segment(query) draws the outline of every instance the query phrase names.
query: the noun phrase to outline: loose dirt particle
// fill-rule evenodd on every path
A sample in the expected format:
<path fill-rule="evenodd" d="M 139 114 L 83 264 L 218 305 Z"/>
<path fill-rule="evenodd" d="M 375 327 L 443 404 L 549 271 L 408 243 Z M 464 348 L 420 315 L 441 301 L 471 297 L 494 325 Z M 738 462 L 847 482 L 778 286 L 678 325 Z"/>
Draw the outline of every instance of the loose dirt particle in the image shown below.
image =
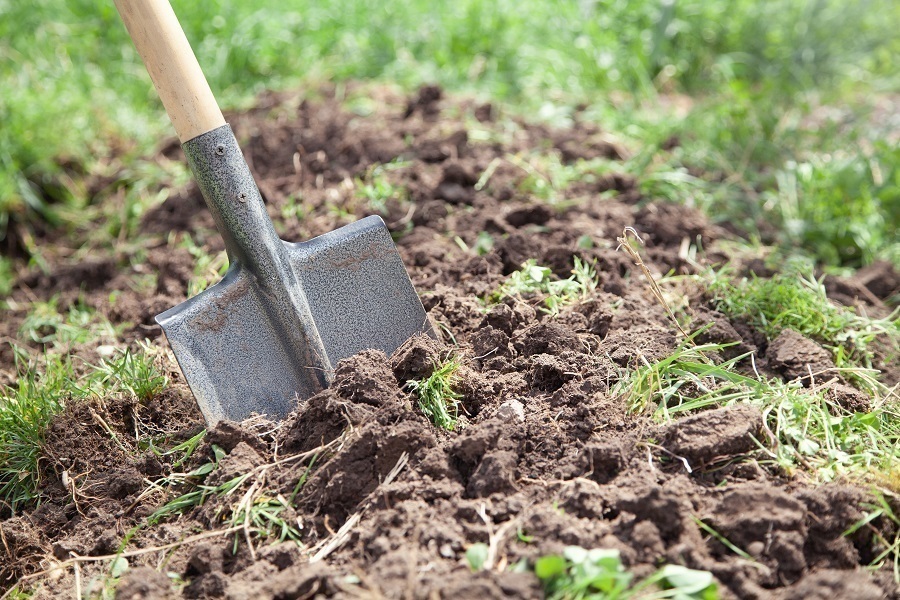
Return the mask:
<path fill-rule="evenodd" d="M 129 569 L 118 584 L 115 596 L 116 600 L 169 600 L 176 597 L 171 587 L 169 578 L 164 574 L 150 567 L 140 566 L 135 568 Z"/>
<path fill-rule="evenodd" d="M 879 600 L 885 597 L 883 591 L 871 581 L 871 576 L 862 571 L 833 570 L 829 569 L 812 573 L 784 590 L 778 597 L 782 600 L 832 600 L 836 598 L 844 598 L 858 600 Z"/>

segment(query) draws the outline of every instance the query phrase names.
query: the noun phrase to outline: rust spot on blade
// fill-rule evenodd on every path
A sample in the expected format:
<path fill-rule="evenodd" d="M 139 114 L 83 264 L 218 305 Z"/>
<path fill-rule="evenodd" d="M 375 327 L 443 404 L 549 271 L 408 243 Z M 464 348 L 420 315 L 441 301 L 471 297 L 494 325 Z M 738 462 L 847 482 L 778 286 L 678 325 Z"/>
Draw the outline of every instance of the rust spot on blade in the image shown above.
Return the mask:
<path fill-rule="evenodd" d="M 209 303 L 205 304 L 206 310 L 193 319 L 191 324 L 197 331 L 219 333 L 225 326 L 228 319 L 228 310 L 235 302 L 242 298 L 248 293 L 249 285 L 246 279 L 239 276 L 236 281 L 221 295 L 213 297 Z"/>
<path fill-rule="evenodd" d="M 363 262 L 371 260 L 384 260 L 397 256 L 397 250 L 392 246 L 387 247 L 373 242 L 363 251 L 341 260 L 330 260 L 331 266 L 335 269 L 344 269 L 352 271 L 359 271 Z"/>

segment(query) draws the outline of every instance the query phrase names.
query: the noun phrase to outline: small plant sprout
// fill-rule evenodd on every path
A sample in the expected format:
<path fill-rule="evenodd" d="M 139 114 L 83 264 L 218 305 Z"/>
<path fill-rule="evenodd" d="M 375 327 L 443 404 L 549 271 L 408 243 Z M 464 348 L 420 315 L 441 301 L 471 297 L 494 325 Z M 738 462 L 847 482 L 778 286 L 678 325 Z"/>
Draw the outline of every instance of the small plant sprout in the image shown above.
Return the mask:
<path fill-rule="evenodd" d="M 460 358 L 450 355 L 442 362 L 435 363 L 433 372 L 425 379 L 408 381 L 406 386 L 418 396 L 418 406 L 434 425 L 449 431 L 455 430 L 458 423 L 459 400 L 461 395 L 454 390 L 456 374 L 461 365 Z"/>
<path fill-rule="evenodd" d="M 489 555 L 489 548 L 488 544 L 482 543 L 475 543 L 466 550 L 465 556 L 469 567 L 473 572 L 482 571 Z"/>
<path fill-rule="evenodd" d="M 567 546 L 561 555 L 549 555 L 536 559 L 533 570 L 542 583 L 548 600 L 627 600 L 641 598 L 692 600 L 717 600 L 719 597 L 717 583 L 710 572 L 690 569 L 677 565 L 666 565 L 638 583 L 633 584 L 633 574 L 627 571 L 622 564 L 619 551 L 614 549 L 586 549 L 576 546 Z"/>
<path fill-rule="evenodd" d="M 369 209 L 382 215 L 386 215 L 388 211 L 387 206 L 388 200 L 392 199 L 404 200 L 409 194 L 404 187 L 395 185 L 390 182 L 386 174 L 387 172 L 404 166 L 409 163 L 397 162 L 380 165 L 376 165 L 368 170 L 364 178 L 357 181 L 356 197 L 365 200 Z"/>
<path fill-rule="evenodd" d="M 555 279 L 551 270 L 547 267 L 539 266 L 533 258 L 526 261 L 518 271 L 513 272 L 497 290 L 488 296 L 487 304 L 496 304 L 508 297 L 521 297 L 537 295 L 543 296 L 541 310 L 553 316 L 557 316 L 562 308 L 588 298 L 597 288 L 597 276 L 594 266 L 573 256 L 574 267 L 569 278 L 562 280 Z"/>
<path fill-rule="evenodd" d="M 576 546 L 567 546 L 561 555 L 550 555 L 541 557 L 536 560 L 534 567 L 535 574 L 543 584 L 548 600 L 580 600 L 585 598 L 598 597 L 614 599 L 622 598 L 632 581 L 633 575 L 625 570 L 621 562 L 619 551 L 611 549 L 595 549 L 589 550 Z"/>

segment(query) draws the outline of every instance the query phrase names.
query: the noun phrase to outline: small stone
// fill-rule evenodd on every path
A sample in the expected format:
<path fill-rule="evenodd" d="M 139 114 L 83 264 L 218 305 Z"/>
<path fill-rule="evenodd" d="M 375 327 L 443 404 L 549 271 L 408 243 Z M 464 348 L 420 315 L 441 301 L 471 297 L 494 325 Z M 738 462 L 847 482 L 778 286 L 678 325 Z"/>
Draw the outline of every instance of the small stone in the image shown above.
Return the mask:
<path fill-rule="evenodd" d="M 498 417 L 506 421 L 512 421 L 514 420 L 520 423 L 524 423 L 525 417 L 524 406 L 520 401 L 513 399 L 505 402 L 500 406 L 497 412 Z"/>

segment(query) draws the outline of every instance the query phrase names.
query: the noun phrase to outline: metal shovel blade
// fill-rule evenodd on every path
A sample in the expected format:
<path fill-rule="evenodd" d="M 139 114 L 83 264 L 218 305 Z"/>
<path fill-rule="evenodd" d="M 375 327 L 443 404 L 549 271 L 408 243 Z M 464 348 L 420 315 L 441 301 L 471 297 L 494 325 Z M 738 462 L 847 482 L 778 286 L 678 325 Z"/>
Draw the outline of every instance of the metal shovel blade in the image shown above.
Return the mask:
<path fill-rule="evenodd" d="M 175 354 L 182 371 L 208 423 L 223 419 L 240 420 L 257 411 L 278 419 L 294 409 L 299 399 L 306 399 L 330 384 L 336 362 L 369 347 L 391 353 L 413 334 L 431 331 L 423 308 L 385 224 L 379 217 L 369 217 L 308 241 L 294 244 L 282 241 L 276 235 L 229 126 L 225 126 L 184 143 L 184 150 L 225 241 L 232 266 L 219 283 L 157 317 Z"/>

